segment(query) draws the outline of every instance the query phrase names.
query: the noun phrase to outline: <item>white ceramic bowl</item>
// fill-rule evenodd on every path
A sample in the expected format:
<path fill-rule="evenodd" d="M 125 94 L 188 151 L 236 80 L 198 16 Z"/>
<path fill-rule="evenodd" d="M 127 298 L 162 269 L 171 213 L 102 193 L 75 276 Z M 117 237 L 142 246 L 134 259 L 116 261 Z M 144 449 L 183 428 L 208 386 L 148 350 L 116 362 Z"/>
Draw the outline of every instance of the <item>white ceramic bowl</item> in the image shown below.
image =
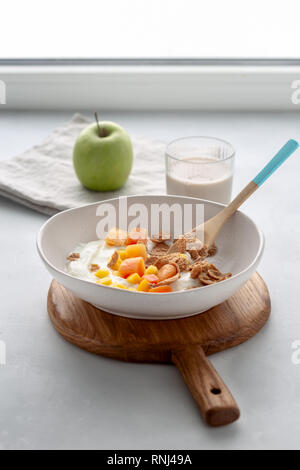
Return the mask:
<path fill-rule="evenodd" d="M 223 272 L 232 272 L 232 277 L 219 283 L 184 291 L 159 294 L 143 293 L 113 288 L 73 277 L 66 272 L 66 257 L 78 243 L 96 240 L 96 226 L 99 220 L 95 213 L 100 203 L 95 203 L 59 213 L 48 220 L 39 231 L 37 238 L 38 251 L 49 272 L 58 282 L 84 300 L 102 309 L 115 314 L 134 318 L 151 319 L 165 319 L 178 318 L 193 315 L 204 311 L 222 302 L 234 294 L 254 273 L 262 256 L 264 245 L 263 234 L 252 220 L 243 213 L 239 211 L 226 223 L 217 240 L 218 252 L 211 260 Z M 181 205 L 189 203 L 195 204 L 203 203 L 205 220 L 209 219 L 221 210 L 224 206 L 218 203 L 180 196 L 153 195 L 149 196 L 134 196 L 128 197 L 128 207 L 135 203 L 141 203 L 146 205 L 166 203 L 171 205 L 175 202 Z M 119 199 L 113 199 L 105 202 L 109 202 L 117 207 Z"/>

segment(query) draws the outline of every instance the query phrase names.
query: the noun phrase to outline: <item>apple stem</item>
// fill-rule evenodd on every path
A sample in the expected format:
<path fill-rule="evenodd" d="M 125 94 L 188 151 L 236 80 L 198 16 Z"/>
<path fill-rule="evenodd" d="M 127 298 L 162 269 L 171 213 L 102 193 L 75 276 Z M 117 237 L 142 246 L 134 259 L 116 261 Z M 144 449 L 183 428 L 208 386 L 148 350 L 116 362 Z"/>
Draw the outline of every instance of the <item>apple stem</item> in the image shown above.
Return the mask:
<path fill-rule="evenodd" d="M 105 137 L 105 134 L 104 129 L 101 128 L 98 118 L 98 114 L 96 111 L 94 114 L 98 128 L 98 131 L 99 137 Z"/>

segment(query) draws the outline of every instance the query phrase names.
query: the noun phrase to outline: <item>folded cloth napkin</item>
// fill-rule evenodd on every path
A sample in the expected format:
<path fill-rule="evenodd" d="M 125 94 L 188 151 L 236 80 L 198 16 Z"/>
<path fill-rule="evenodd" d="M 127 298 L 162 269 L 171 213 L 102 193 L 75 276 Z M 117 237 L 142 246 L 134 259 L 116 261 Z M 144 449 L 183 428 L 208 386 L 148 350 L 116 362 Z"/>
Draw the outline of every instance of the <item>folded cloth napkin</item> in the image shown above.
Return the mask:
<path fill-rule="evenodd" d="M 140 137 L 131 136 L 134 150 L 134 161 L 132 173 L 124 186 L 119 191 L 105 192 L 96 192 L 85 189 L 78 180 L 73 169 L 72 158 L 73 147 L 78 134 L 92 121 L 79 114 L 75 114 L 70 122 L 55 130 L 39 145 L 35 146 L 24 153 L 7 161 L 0 162 L 0 195 L 48 215 L 52 215 L 62 210 L 119 196 L 145 194 L 165 193 L 164 166 L 164 150 L 165 146 L 162 142 L 154 141 Z"/>

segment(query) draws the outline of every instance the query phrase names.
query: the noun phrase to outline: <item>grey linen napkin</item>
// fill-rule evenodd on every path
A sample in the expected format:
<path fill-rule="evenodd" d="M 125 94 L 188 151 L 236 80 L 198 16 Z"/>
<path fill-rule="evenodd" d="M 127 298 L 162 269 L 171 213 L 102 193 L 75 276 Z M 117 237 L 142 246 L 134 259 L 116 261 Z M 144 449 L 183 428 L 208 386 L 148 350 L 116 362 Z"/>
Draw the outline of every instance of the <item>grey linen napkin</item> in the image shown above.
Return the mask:
<path fill-rule="evenodd" d="M 117 191 L 109 192 L 96 192 L 85 189 L 78 180 L 73 169 L 72 154 L 74 143 L 81 130 L 90 124 L 91 120 L 79 114 L 75 114 L 69 122 L 53 131 L 41 144 L 33 147 L 22 154 L 7 161 L 0 162 L 0 195 L 48 215 L 52 215 L 66 209 L 115 197 L 127 195 L 165 193 L 164 166 L 164 150 L 165 146 L 162 142 L 154 141 L 141 137 L 131 136 L 134 152 L 134 161 L 132 173 L 124 187 Z"/>

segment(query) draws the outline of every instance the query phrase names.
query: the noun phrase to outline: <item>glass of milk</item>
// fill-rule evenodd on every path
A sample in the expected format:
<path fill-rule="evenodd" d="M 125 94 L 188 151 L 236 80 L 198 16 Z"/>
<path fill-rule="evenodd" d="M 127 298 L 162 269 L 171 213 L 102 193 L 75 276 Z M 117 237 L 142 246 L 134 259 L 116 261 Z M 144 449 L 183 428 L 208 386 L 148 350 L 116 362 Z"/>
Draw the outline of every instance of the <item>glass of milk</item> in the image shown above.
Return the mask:
<path fill-rule="evenodd" d="M 185 137 L 173 141 L 167 145 L 165 157 L 166 157 L 166 180 L 167 194 L 189 196 L 228 204 L 231 199 L 234 165 L 235 151 L 231 144 L 223 140 L 212 137 Z"/>

